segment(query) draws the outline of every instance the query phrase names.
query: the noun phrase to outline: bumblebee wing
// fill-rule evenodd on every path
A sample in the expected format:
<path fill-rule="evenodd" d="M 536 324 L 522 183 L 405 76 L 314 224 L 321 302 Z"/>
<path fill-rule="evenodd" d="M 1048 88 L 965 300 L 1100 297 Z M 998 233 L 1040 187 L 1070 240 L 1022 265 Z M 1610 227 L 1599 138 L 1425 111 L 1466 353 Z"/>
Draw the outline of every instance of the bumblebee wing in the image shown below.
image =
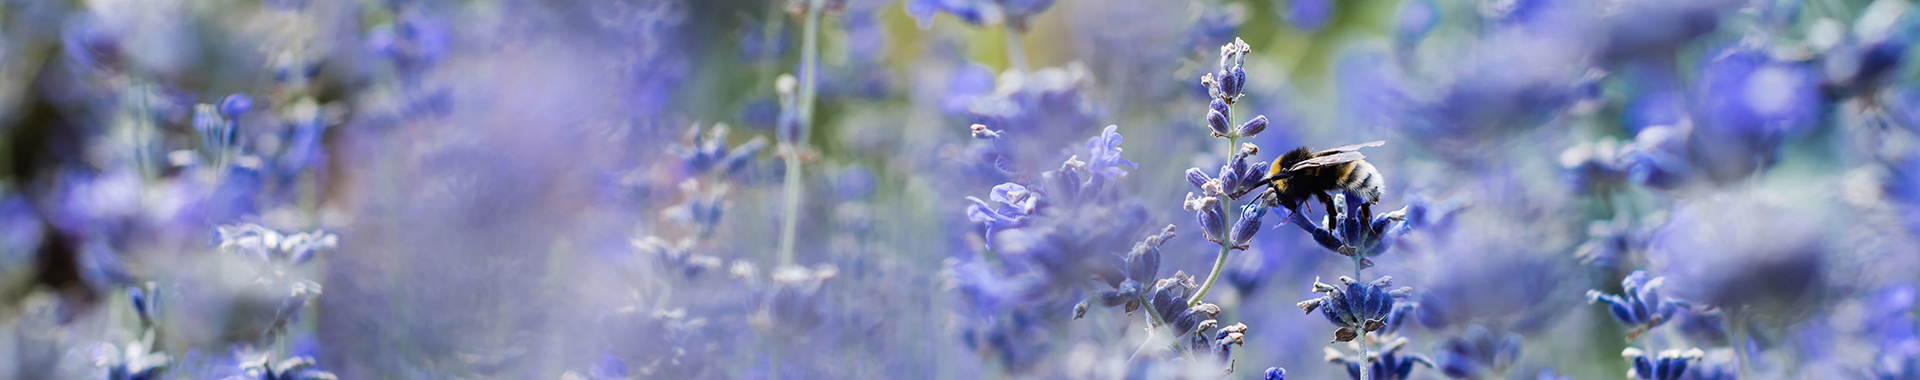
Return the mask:
<path fill-rule="evenodd" d="M 1345 151 L 1343 152 L 1334 152 L 1329 154 L 1317 156 L 1296 164 L 1288 169 L 1288 171 L 1296 171 L 1313 168 L 1330 166 L 1345 163 L 1356 161 L 1363 159 L 1364 155 L 1355 151 Z"/>
<path fill-rule="evenodd" d="M 1384 141 L 1374 141 L 1370 142 L 1348 145 L 1321 151 L 1314 154 L 1315 157 L 1330 155 L 1345 152 L 1351 152 L 1356 151 L 1362 148 L 1371 147 L 1375 147 L 1384 145 Z"/>

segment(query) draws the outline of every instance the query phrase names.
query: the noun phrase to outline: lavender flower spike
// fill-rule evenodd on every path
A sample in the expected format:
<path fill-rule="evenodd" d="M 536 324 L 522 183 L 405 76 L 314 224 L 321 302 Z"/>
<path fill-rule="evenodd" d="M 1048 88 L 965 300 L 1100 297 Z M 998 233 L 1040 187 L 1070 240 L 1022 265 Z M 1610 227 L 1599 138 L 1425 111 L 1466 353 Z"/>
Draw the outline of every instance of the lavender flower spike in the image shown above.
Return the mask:
<path fill-rule="evenodd" d="M 1649 357 L 1647 353 L 1637 348 L 1627 348 L 1622 353 L 1623 357 L 1628 358 L 1632 363 L 1628 376 L 1633 379 L 1646 380 L 1677 380 L 1682 378 L 1692 361 L 1698 360 L 1704 356 L 1704 352 L 1696 348 L 1684 351 L 1671 349 L 1661 352 L 1657 358 Z"/>
<path fill-rule="evenodd" d="M 1587 295 L 1590 303 L 1606 302 L 1609 306 L 1609 311 L 1616 321 L 1630 328 L 1627 338 L 1631 340 L 1653 328 L 1657 327 L 1670 320 L 1678 309 L 1691 307 L 1684 301 L 1669 299 L 1662 299 L 1659 290 L 1664 282 L 1664 277 L 1657 277 L 1650 279 L 1645 271 L 1635 271 L 1622 280 L 1622 286 L 1625 290 L 1623 295 L 1606 294 L 1598 290 L 1588 290 Z"/>
<path fill-rule="evenodd" d="M 1385 276 L 1369 283 L 1360 283 L 1349 277 L 1343 276 L 1337 279 L 1343 284 L 1338 286 L 1315 281 L 1312 291 L 1327 295 L 1297 303 L 1297 306 L 1310 313 L 1316 309 L 1321 309 L 1325 317 L 1338 328 L 1335 341 L 1342 342 L 1351 341 L 1363 332 L 1371 332 L 1386 327 L 1386 321 L 1394 307 L 1395 300 L 1410 297 L 1412 290 L 1409 286 L 1389 291 L 1384 288 L 1391 286 L 1392 276 Z"/>

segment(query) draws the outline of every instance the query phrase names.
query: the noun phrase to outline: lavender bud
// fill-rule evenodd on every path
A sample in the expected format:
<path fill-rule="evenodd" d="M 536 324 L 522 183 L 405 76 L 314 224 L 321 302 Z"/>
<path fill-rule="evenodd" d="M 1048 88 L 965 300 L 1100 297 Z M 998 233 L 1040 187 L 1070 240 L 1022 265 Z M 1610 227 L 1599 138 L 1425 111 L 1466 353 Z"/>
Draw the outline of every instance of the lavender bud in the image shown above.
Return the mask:
<path fill-rule="evenodd" d="M 1227 168 L 1236 174 L 1237 179 L 1236 184 L 1244 184 L 1249 181 L 1254 181 L 1261 177 L 1259 174 L 1249 172 L 1249 166 L 1244 155 L 1238 155 L 1234 159 Z"/>
<path fill-rule="evenodd" d="M 1204 185 L 1214 179 L 1199 168 L 1190 168 L 1186 170 L 1186 179 L 1197 188 L 1206 186 Z"/>
<path fill-rule="evenodd" d="M 1227 136 L 1230 131 L 1229 122 L 1224 114 L 1216 110 L 1211 110 L 1207 116 L 1207 123 L 1212 132 L 1212 136 L 1217 137 L 1222 137 Z"/>
<path fill-rule="evenodd" d="M 1244 123 L 1236 130 L 1236 134 L 1243 137 L 1252 137 L 1263 131 L 1268 126 L 1268 120 L 1266 116 L 1260 115 Z"/>
<path fill-rule="evenodd" d="M 1234 170 L 1233 166 L 1223 166 L 1218 176 L 1220 183 L 1220 194 L 1230 193 L 1236 190 L 1240 181 L 1240 174 Z M 1217 194 L 1209 194 L 1212 195 L 1219 195 Z"/>
<path fill-rule="evenodd" d="M 1264 179 L 1266 175 L 1270 170 L 1271 162 L 1267 161 L 1258 161 L 1249 165 L 1247 172 Z M 1256 186 L 1259 184 L 1250 184 Z"/>
<path fill-rule="evenodd" d="M 1196 217 L 1202 228 L 1203 233 L 1210 242 L 1224 242 L 1225 225 L 1223 208 L 1218 202 L 1217 198 L 1209 197 L 1196 197 L 1190 192 L 1183 207 L 1190 211 L 1196 211 Z"/>
<path fill-rule="evenodd" d="M 1235 223 L 1231 237 L 1231 246 L 1245 248 L 1255 234 L 1259 232 L 1266 209 L 1257 203 L 1250 203 L 1243 206 L 1241 212 L 1242 218 Z"/>
<path fill-rule="evenodd" d="M 1219 86 L 1220 98 L 1230 103 L 1236 100 L 1241 96 L 1244 84 L 1245 76 L 1244 68 L 1235 67 L 1225 72 L 1218 78 Z"/>
<path fill-rule="evenodd" d="M 223 99 L 219 108 L 222 115 L 229 119 L 233 119 L 250 111 L 253 104 L 252 98 L 243 93 L 238 93 L 227 96 Z"/>
<path fill-rule="evenodd" d="M 799 138 L 802 128 L 802 122 L 797 112 L 788 111 L 781 114 L 777 131 L 777 138 L 783 143 L 794 143 Z"/>
<path fill-rule="evenodd" d="M 1223 115 L 1230 113 L 1230 109 L 1228 104 L 1224 101 L 1219 99 L 1213 99 L 1210 103 L 1210 108 L 1213 112 L 1217 112 Z"/>
<path fill-rule="evenodd" d="M 137 286 L 128 286 L 127 291 L 132 305 L 143 324 L 147 325 L 151 325 L 152 321 L 153 309 L 150 305 L 149 299 L 141 288 Z"/>

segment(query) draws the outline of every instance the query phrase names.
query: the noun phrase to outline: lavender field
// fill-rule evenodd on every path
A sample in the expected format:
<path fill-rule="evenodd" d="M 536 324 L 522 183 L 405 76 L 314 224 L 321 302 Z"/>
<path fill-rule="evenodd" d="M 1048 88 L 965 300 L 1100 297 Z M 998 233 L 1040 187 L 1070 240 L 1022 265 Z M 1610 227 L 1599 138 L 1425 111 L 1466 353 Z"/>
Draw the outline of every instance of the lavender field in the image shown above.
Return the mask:
<path fill-rule="evenodd" d="M 1348 379 L 1920 380 L 1920 63 L 1920 7 L 1901 0 L 0 0 L 0 379 L 202 380 L 413 379 Z"/>

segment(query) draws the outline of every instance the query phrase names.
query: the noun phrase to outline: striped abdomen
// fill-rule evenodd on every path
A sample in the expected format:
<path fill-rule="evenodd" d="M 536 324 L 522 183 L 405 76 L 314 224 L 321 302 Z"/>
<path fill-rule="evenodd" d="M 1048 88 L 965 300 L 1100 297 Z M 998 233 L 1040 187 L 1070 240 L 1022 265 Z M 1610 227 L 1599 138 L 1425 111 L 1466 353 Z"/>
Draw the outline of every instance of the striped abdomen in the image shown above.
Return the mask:
<path fill-rule="evenodd" d="M 1345 172 L 1336 183 L 1338 187 L 1350 193 L 1360 197 L 1369 203 L 1377 203 L 1382 195 L 1383 179 L 1371 164 L 1363 160 L 1350 163 L 1339 168 Z"/>

